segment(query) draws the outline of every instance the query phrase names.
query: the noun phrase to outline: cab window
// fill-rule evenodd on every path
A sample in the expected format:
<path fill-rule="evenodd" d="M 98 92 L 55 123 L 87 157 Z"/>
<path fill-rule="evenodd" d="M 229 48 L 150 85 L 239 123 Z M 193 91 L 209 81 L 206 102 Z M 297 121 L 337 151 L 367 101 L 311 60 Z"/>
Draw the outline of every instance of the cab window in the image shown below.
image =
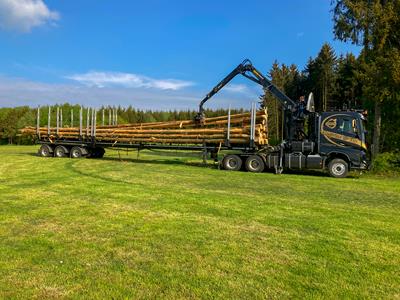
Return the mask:
<path fill-rule="evenodd" d="M 347 117 L 341 117 L 339 118 L 338 119 L 338 131 L 345 134 L 356 134 L 357 132 L 357 124 L 356 119 Z"/>

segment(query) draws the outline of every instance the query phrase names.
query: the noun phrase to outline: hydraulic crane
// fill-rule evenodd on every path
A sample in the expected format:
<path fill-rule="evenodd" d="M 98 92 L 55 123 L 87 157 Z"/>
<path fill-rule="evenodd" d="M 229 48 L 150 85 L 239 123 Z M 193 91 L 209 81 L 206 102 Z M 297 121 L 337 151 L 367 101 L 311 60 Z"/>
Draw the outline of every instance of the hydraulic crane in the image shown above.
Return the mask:
<path fill-rule="evenodd" d="M 284 138 L 289 142 L 300 139 L 304 135 L 304 131 L 301 125 L 303 124 L 304 118 L 307 112 L 314 112 L 314 105 L 312 97 L 310 98 L 307 107 L 305 107 L 305 103 L 297 102 L 291 99 L 277 87 L 259 71 L 255 68 L 249 59 L 246 59 L 240 64 L 214 87 L 201 101 L 199 107 L 199 111 L 196 117 L 196 120 L 201 123 L 204 118 L 204 104 L 239 74 L 262 86 L 265 91 L 268 91 L 278 99 L 282 106 L 284 113 Z"/>

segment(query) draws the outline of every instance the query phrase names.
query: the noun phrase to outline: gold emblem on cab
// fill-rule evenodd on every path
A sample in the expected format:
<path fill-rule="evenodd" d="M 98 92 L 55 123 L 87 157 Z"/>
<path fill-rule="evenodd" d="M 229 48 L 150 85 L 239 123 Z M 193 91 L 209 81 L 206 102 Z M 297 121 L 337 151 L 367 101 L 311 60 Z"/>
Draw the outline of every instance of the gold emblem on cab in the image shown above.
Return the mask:
<path fill-rule="evenodd" d="M 325 124 L 328 128 L 333 129 L 336 127 L 337 123 L 337 119 L 335 118 L 331 118 L 327 120 Z"/>

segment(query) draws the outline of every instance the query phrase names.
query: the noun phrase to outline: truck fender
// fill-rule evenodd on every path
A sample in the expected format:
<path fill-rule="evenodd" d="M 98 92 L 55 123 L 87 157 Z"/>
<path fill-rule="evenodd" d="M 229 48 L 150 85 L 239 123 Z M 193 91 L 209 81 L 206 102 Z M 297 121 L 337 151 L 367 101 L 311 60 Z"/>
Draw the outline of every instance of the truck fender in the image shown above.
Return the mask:
<path fill-rule="evenodd" d="M 348 164 L 348 165 L 350 169 L 351 161 L 348 155 L 344 153 L 335 151 L 332 151 L 327 154 L 323 161 L 323 168 L 325 169 L 328 165 L 330 161 L 336 158 L 339 158 L 345 160 Z"/>

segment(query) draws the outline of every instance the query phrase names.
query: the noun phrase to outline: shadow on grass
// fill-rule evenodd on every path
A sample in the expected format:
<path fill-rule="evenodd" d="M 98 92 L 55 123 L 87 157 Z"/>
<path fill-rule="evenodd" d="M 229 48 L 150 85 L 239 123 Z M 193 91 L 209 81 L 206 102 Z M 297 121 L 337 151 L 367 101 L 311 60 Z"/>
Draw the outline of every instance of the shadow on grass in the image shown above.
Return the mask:
<path fill-rule="evenodd" d="M 193 167 L 213 169 L 218 169 L 218 164 L 210 162 L 206 164 L 202 162 L 190 162 L 178 159 L 159 159 L 155 158 L 153 159 L 121 157 L 113 157 L 107 156 L 100 159 L 106 161 L 125 162 L 139 164 L 167 165 L 188 166 Z M 316 177 L 330 177 L 330 175 L 322 170 L 297 170 L 285 169 L 283 174 L 292 175 L 296 175 Z M 160 154 L 156 153 L 157 156 L 174 157 L 180 156 L 175 153 L 162 152 L 164 153 Z M 100 179 L 110 181 L 114 180 L 104 178 L 100 176 L 91 175 L 78 171 L 81 175 L 93 177 Z M 352 179 L 360 178 L 358 174 L 350 173 L 347 178 Z M 28 155 L 37 157 L 41 157 L 36 153 L 28 152 L 30 153 L 22 153 L 17 155 Z M 273 173 L 273 170 L 267 170 L 263 172 L 269 173 Z M 124 181 L 120 181 L 116 180 L 115 182 L 121 182 L 128 183 Z M 182 156 L 183 157 L 191 156 L 190 155 Z M 72 166 L 72 162 L 68 164 Z M 243 167 L 241 171 L 245 171 Z"/>
<path fill-rule="evenodd" d="M 321 170 L 299 170 L 285 169 L 283 173 L 283 174 L 294 175 L 312 176 L 315 177 L 331 177 L 327 173 Z"/>
<path fill-rule="evenodd" d="M 293 175 L 299 175 L 317 177 L 322 177 L 329 178 L 331 177 L 328 173 L 323 170 L 292 170 L 288 169 L 284 171 L 284 174 Z M 359 178 L 359 175 L 351 173 L 349 173 L 349 175 L 345 178 L 343 179 L 354 179 Z"/>
<path fill-rule="evenodd" d="M 204 164 L 203 162 L 190 162 L 177 159 L 155 159 L 157 158 L 151 159 L 142 159 L 130 158 L 108 157 L 103 157 L 102 160 L 111 161 L 129 162 L 133 163 L 146 164 L 172 165 L 183 165 L 196 167 L 205 168 L 217 168 L 215 164 L 211 163 Z"/>
<path fill-rule="evenodd" d="M 4 153 L 8 155 L 8 154 L 14 156 L 31 156 L 40 157 L 40 155 L 36 152 L 20 152 L 16 153 Z"/>
<path fill-rule="evenodd" d="M 23 155 L 28 155 L 37 157 L 41 157 L 38 152 L 34 153 L 30 152 Z"/>
<path fill-rule="evenodd" d="M 144 164 L 163 165 L 174 165 L 196 167 L 201 168 L 218 169 L 218 165 L 213 163 L 207 163 L 206 165 L 201 162 L 189 162 L 181 160 L 165 159 L 166 160 L 154 159 L 143 159 L 129 158 L 107 157 L 103 157 L 102 160 L 123 162 Z M 291 170 L 287 169 L 282 173 L 289 175 L 296 175 L 318 177 L 326 177 L 324 178 L 331 177 L 327 173 L 321 170 Z M 274 170 L 265 170 L 264 173 L 274 173 Z M 354 176 L 349 174 L 348 178 L 357 178 Z M 246 172 L 244 168 L 239 172 Z"/>
<path fill-rule="evenodd" d="M 109 177 L 104 177 L 100 175 L 95 173 L 96 174 L 90 173 L 86 173 L 82 171 L 75 167 L 75 164 L 79 161 L 70 159 L 70 161 L 65 164 L 68 170 L 80 176 L 86 177 L 103 181 L 108 182 L 117 183 L 121 183 L 125 184 L 130 183 L 129 181 L 121 180 L 114 179 Z"/>
<path fill-rule="evenodd" d="M 217 167 L 211 164 L 204 165 L 203 163 L 187 162 L 176 160 L 172 160 L 140 159 L 130 159 L 128 158 L 122 159 L 110 157 L 105 157 L 99 160 L 110 161 L 124 163 L 122 162 L 135 163 L 147 164 L 160 165 L 181 165 L 197 167 L 201 168 L 205 168 L 216 169 Z M 68 170 L 78 175 L 100 180 L 108 182 L 128 184 L 131 184 L 132 182 L 125 180 L 116 179 L 108 177 L 104 177 L 96 173 L 87 173 L 83 171 L 76 168 L 75 164 L 79 161 L 70 159 L 70 161 L 65 164 Z"/>

